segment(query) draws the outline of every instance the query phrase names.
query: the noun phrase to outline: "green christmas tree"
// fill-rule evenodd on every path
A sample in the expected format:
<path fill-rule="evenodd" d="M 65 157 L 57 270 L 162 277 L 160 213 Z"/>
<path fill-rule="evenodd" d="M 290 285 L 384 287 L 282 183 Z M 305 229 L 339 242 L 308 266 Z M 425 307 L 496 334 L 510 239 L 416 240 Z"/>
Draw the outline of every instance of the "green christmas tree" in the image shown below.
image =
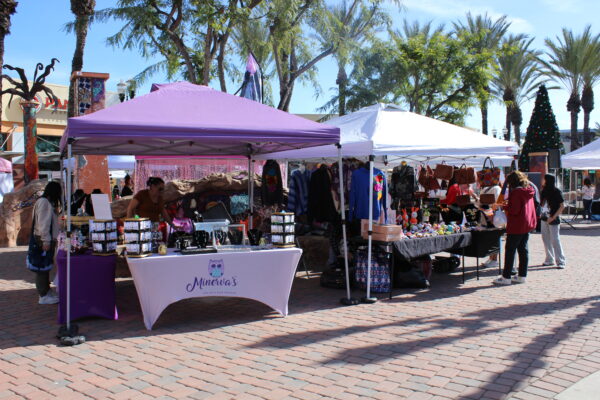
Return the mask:
<path fill-rule="evenodd" d="M 529 171 L 529 153 L 536 152 L 543 152 L 552 149 L 560 149 L 564 154 L 564 148 L 554 114 L 549 99 L 548 92 L 545 86 L 541 85 L 538 91 L 534 107 L 519 160 L 519 167 L 521 171 Z"/>

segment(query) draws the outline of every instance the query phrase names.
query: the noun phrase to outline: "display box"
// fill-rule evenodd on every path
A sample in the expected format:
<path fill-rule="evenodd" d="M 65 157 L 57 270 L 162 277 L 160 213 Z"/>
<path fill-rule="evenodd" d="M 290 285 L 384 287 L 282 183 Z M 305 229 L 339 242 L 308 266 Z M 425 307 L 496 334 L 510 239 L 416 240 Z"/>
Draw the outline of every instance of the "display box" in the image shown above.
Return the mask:
<path fill-rule="evenodd" d="M 402 235 L 402 226 L 398 225 L 386 224 L 385 225 L 373 223 L 372 227 L 373 233 L 395 235 Z M 361 219 L 361 237 L 368 237 L 368 219 Z"/>
<path fill-rule="evenodd" d="M 278 247 L 291 247 L 295 246 L 295 217 L 294 213 L 282 212 L 273 213 L 271 217 L 271 241 L 273 246 Z"/>

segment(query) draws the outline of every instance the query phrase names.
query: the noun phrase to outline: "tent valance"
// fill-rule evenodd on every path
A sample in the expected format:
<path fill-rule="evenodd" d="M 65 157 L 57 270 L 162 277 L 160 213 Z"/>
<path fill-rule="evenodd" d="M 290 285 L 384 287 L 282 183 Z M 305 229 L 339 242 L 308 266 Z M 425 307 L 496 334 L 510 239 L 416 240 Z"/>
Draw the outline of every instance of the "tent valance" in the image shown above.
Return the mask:
<path fill-rule="evenodd" d="M 69 118 L 66 130 L 61 141 L 61 151 L 65 152 L 67 140 L 72 142 L 72 154 L 165 155 L 187 156 L 192 155 L 251 155 L 335 143 L 339 141 L 339 127 L 317 123 L 253 101 L 187 82 L 178 82 L 164 85 L 153 85 L 151 93 L 81 117 Z"/>
<path fill-rule="evenodd" d="M 600 169 L 600 139 L 596 139 L 595 141 L 570 153 L 562 157 L 562 168 L 581 169 Z"/>

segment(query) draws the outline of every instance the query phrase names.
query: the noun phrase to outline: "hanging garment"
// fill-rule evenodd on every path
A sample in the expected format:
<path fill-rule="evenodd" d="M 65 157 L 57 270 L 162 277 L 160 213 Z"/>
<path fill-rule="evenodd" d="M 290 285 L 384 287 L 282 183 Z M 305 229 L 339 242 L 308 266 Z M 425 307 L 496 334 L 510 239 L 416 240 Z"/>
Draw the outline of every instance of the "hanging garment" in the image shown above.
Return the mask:
<path fill-rule="evenodd" d="M 360 160 L 353 158 L 343 159 L 343 178 L 344 198 L 347 206 L 349 198 L 349 194 L 351 186 L 352 175 L 354 171 L 360 168 L 361 164 Z M 332 181 L 332 189 L 334 193 L 334 201 L 339 203 L 341 200 L 339 190 L 340 183 L 339 180 L 339 168 L 338 163 L 333 163 L 331 167 Z"/>
<path fill-rule="evenodd" d="M 283 189 L 281 171 L 278 163 L 274 160 L 267 160 L 263 168 L 261 192 L 263 205 L 267 206 L 283 204 Z"/>
<path fill-rule="evenodd" d="M 310 181 L 311 172 L 307 170 L 303 171 L 299 169 L 292 172 L 289 187 L 287 210 L 295 213 L 296 216 L 304 215 L 308 213 L 308 189 Z"/>
<path fill-rule="evenodd" d="M 415 173 L 414 168 L 408 165 L 402 165 L 394 168 L 392 172 L 390 187 L 390 193 L 392 197 L 392 209 L 398 209 L 398 208 L 402 202 L 411 201 L 414 199 L 414 192 L 416 191 L 415 178 Z"/>
<path fill-rule="evenodd" d="M 349 220 L 358 219 L 369 219 L 369 185 L 373 184 L 373 220 L 375 221 L 379 219 L 382 209 L 387 221 L 387 188 L 386 175 L 380 170 L 374 167 L 372 179 L 369 179 L 369 170 L 364 167 L 355 171 L 352 175 L 352 181 L 350 194 L 349 211 Z"/>
<path fill-rule="evenodd" d="M 337 214 L 332 197 L 331 190 L 332 182 L 330 172 L 326 165 L 323 165 L 312 173 L 309 186 L 308 205 L 308 212 L 309 220 L 313 221 L 322 222 L 335 221 Z"/>

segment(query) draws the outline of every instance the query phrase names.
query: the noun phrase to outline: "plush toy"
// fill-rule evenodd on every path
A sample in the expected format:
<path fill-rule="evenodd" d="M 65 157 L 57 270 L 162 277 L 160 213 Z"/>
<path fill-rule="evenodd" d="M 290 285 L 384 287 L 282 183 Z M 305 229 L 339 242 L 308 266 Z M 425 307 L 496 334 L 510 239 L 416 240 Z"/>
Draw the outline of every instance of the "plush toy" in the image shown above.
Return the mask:
<path fill-rule="evenodd" d="M 418 222 L 418 214 L 419 208 L 417 207 L 412 207 L 411 210 L 411 215 L 410 222 L 412 225 L 416 225 Z"/>
<path fill-rule="evenodd" d="M 403 222 L 402 225 L 404 229 L 408 228 L 409 220 L 409 218 L 406 209 L 403 209 L 402 212 L 402 218 Z"/>

